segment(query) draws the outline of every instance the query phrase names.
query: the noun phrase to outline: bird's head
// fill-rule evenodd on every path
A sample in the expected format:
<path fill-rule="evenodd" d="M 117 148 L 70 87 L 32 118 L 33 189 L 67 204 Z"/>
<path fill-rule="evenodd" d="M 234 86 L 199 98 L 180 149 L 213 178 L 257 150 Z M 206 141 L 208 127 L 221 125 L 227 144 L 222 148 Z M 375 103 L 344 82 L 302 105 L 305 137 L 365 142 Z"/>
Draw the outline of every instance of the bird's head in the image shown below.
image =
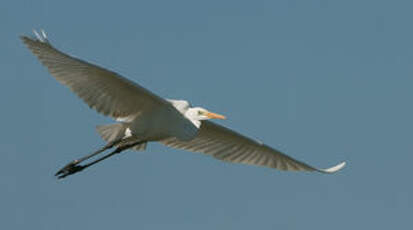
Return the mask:
<path fill-rule="evenodd" d="M 189 118 L 198 128 L 200 125 L 200 121 L 204 120 L 213 119 L 226 119 L 226 117 L 222 115 L 211 112 L 203 108 L 199 107 L 195 107 L 193 108 L 189 108 L 186 112 L 185 114 L 187 118 Z"/>
<path fill-rule="evenodd" d="M 200 120 L 217 119 L 226 119 L 226 117 L 222 115 L 211 112 L 203 108 L 199 107 L 193 107 L 195 108 L 190 108 L 186 113 L 186 115 L 192 119 L 202 121 Z"/>

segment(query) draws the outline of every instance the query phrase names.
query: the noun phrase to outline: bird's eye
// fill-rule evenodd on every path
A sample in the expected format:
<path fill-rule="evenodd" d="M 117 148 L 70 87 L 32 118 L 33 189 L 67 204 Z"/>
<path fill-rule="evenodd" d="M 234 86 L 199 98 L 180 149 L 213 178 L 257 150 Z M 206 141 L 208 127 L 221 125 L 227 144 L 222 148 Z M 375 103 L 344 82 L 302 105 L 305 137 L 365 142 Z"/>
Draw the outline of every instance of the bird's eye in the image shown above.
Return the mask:
<path fill-rule="evenodd" d="M 198 115 L 202 115 L 204 113 L 202 111 L 198 111 Z"/>

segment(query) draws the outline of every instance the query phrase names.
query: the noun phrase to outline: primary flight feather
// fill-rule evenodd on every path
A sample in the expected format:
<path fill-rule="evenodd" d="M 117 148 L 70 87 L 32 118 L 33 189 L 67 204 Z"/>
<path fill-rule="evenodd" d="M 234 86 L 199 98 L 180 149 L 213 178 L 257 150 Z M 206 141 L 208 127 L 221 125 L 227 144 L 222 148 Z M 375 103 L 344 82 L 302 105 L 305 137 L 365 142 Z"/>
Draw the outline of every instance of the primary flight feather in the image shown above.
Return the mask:
<path fill-rule="evenodd" d="M 66 54 L 53 47 L 48 40 L 44 31 L 38 32 L 34 31 L 36 37 L 20 36 L 23 42 L 58 81 L 68 87 L 93 109 L 102 114 L 114 118 L 118 123 L 96 127 L 97 131 L 107 143 L 104 147 L 91 154 L 71 162 L 56 173 L 60 179 L 80 171 L 111 156 L 127 149 L 144 150 L 148 142 L 157 141 L 169 147 L 204 153 L 224 161 L 261 166 L 291 171 L 316 171 L 324 173 L 334 173 L 345 166 L 345 161 L 329 169 L 319 169 L 297 160 L 281 152 L 229 129 L 207 120 L 212 119 L 226 119 L 222 116 L 199 107 L 191 107 L 187 101 L 165 99 L 160 97 L 139 85 L 123 77 L 116 73 Z M 80 165 L 80 163 L 114 146 L 114 151 L 102 157 L 87 164 Z"/>

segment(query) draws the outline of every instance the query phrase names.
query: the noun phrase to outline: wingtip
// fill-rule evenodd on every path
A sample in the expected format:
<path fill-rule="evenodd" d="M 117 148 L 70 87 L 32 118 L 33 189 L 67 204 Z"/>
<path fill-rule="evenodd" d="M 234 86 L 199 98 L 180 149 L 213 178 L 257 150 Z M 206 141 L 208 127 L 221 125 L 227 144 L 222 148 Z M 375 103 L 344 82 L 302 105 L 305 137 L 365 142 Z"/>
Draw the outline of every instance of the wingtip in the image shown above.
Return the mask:
<path fill-rule="evenodd" d="M 42 29 L 41 28 L 40 32 L 39 32 L 33 29 L 32 31 L 33 31 L 34 36 L 30 36 L 22 35 L 19 36 L 21 40 L 25 41 L 23 42 L 30 41 L 38 41 L 44 43 L 49 43 L 46 32 Z"/>
<path fill-rule="evenodd" d="M 346 163 L 345 161 L 343 162 L 342 162 L 332 167 L 325 169 L 320 170 L 320 172 L 327 173 L 334 173 L 340 170 L 345 167 Z"/>

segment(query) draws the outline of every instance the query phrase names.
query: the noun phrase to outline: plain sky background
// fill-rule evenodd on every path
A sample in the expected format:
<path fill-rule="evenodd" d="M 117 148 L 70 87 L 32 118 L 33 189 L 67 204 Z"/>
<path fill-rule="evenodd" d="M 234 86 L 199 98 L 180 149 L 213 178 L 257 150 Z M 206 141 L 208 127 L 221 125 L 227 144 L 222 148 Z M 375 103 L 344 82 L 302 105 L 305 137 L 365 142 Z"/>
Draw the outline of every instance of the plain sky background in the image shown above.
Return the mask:
<path fill-rule="evenodd" d="M 325 0 L 311 1 L 284 0 L 280 1 L 80 1 L 2 1 L 0 12 L 1 31 L 0 42 L 0 102 L 1 110 L 0 157 L 0 229 L 192 229 L 408 229 L 412 228 L 413 194 L 411 163 L 413 159 L 412 123 L 413 75 L 413 3 L 409 1 L 329 1 Z M 257 167 L 224 163 L 205 155 L 170 149 L 156 143 L 150 144 L 146 152 L 129 151 L 64 180 L 56 180 L 53 175 L 58 169 L 70 161 L 104 145 L 94 126 L 112 122 L 88 107 L 66 88 L 58 83 L 23 45 L 17 37 L 22 34 L 31 35 L 34 28 L 44 28 L 55 46 L 64 51 L 116 71 L 164 97 L 189 100 L 193 104 L 224 114 L 229 119 L 219 123 L 262 141 L 299 159 L 318 167 L 329 167 L 343 160 L 349 162 L 345 169 L 334 175 L 286 172 Z"/>

